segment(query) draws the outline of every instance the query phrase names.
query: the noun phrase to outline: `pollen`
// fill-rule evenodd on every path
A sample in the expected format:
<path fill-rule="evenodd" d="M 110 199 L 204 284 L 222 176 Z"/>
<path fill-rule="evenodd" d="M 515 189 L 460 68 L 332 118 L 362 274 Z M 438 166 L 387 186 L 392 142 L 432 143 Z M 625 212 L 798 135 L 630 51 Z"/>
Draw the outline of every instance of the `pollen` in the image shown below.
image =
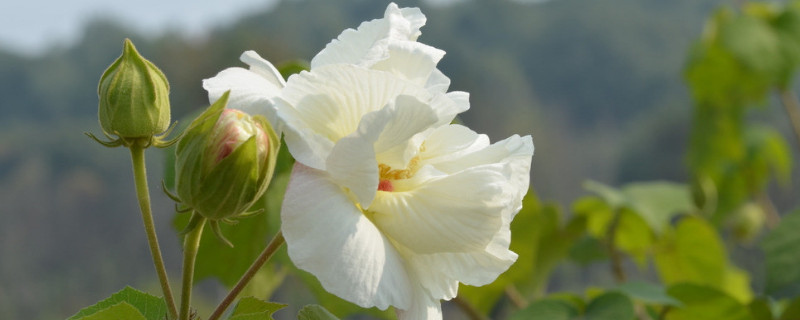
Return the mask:
<path fill-rule="evenodd" d="M 392 182 L 389 180 L 380 180 L 378 187 L 378 191 L 392 192 L 394 189 Z"/>

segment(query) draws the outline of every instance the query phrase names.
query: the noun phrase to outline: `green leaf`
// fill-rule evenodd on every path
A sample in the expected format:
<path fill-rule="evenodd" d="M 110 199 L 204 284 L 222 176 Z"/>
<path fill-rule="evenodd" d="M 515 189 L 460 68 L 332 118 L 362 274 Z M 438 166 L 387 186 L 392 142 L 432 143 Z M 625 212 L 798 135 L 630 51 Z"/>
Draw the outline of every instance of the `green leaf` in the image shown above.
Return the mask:
<path fill-rule="evenodd" d="M 727 255 L 716 230 L 705 221 L 698 218 L 688 217 L 681 220 L 674 231 L 665 235 L 654 254 L 655 265 L 663 283 L 668 285 L 681 282 L 689 282 L 719 287 L 722 283 L 727 263 Z"/>
<path fill-rule="evenodd" d="M 289 60 L 291 61 L 286 61 L 277 66 L 277 70 L 278 69 L 282 77 L 287 78 L 292 75 L 298 73 L 302 71 L 306 71 L 310 70 L 310 65 L 308 61 L 302 60 Z"/>
<path fill-rule="evenodd" d="M 660 233 L 668 226 L 671 219 L 676 215 L 690 213 L 694 207 L 689 190 L 686 185 L 663 181 L 627 184 L 618 190 L 595 181 L 586 181 L 583 186 L 588 190 L 595 193 L 601 197 L 612 211 L 626 208 L 640 216 L 655 233 Z M 581 204 L 585 206 L 589 204 Z"/>
<path fill-rule="evenodd" d="M 126 286 L 123 290 L 113 294 L 108 298 L 101 301 L 96 304 L 82 309 L 67 320 L 73 320 L 82 319 L 89 315 L 93 315 L 103 310 L 124 302 L 138 311 L 140 315 L 149 320 L 161 320 L 168 314 L 166 304 L 162 298 L 156 297 Z M 126 307 L 118 307 L 121 312 L 127 314 Z"/>
<path fill-rule="evenodd" d="M 763 298 L 754 299 L 748 306 L 750 312 L 753 317 L 753 320 L 775 320 L 771 309 L 770 302 L 767 298 Z"/>
<path fill-rule="evenodd" d="M 655 182 L 633 183 L 625 185 L 621 190 L 631 205 L 633 210 L 641 216 L 654 232 L 661 233 L 669 224 L 671 219 L 677 215 L 691 213 L 694 207 L 689 189 L 686 185 L 662 181 Z"/>
<path fill-rule="evenodd" d="M 607 260 L 609 258 L 606 246 L 601 241 L 594 237 L 590 236 L 585 236 L 578 240 L 572 248 L 570 248 L 569 255 L 570 260 L 577 263 L 582 266 L 586 266 L 594 262 Z"/>
<path fill-rule="evenodd" d="M 80 320 L 105 320 L 109 319 L 120 320 L 150 320 L 144 317 L 135 307 L 128 303 L 124 302 L 120 302 L 112 306 L 87 316 L 80 318 Z"/>
<path fill-rule="evenodd" d="M 337 320 L 339 319 L 322 306 L 316 305 L 307 305 L 301 309 L 298 313 L 298 320 Z"/>
<path fill-rule="evenodd" d="M 791 176 L 792 162 L 791 150 L 783 137 L 779 132 L 772 128 L 763 126 L 752 126 L 747 128 L 745 135 L 745 142 L 747 150 L 745 169 L 748 174 L 749 184 L 757 190 L 762 190 L 768 181 L 771 173 L 779 182 L 785 186 L 789 184 Z"/>
<path fill-rule="evenodd" d="M 655 242 L 653 233 L 644 220 L 633 211 L 625 208 L 620 210 L 616 230 L 614 237 L 614 243 L 616 247 L 634 258 L 641 269 L 647 267 L 646 257 Z"/>
<path fill-rule="evenodd" d="M 789 304 L 783 311 L 778 319 L 779 320 L 793 320 L 800 319 L 800 297 L 792 299 Z"/>
<path fill-rule="evenodd" d="M 667 315 L 667 320 L 685 320 L 708 319 L 745 320 L 753 320 L 748 307 L 730 296 L 721 291 L 714 288 L 702 285 L 685 283 L 681 283 L 670 287 L 667 292 L 672 296 L 683 302 L 683 307 L 671 309 Z"/>
<path fill-rule="evenodd" d="M 639 281 L 634 281 L 630 282 L 627 282 L 618 286 L 615 290 L 624 293 L 637 300 L 650 304 L 674 306 L 680 306 L 681 302 L 667 294 L 666 290 L 663 286 Z"/>
<path fill-rule="evenodd" d="M 287 306 L 286 304 L 283 304 L 271 302 L 266 302 L 253 297 L 241 298 L 234 308 L 229 320 L 269 320 L 274 319 L 270 316 L 275 312 Z"/>
<path fill-rule="evenodd" d="M 584 317 L 587 320 L 632 320 L 635 316 L 634 306 L 632 301 L 626 295 L 616 292 L 608 292 L 596 297 L 587 305 Z"/>
<path fill-rule="evenodd" d="M 516 312 L 509 317 L 509 320 L 571 320 L 578 316 L 579 311 L 574 306 L 567 302 L 557 299 L 542 299 L 533 302 L 523 309 Z"/>
<path fill-rule="evenodd" d="M 766 293 L 775 298 L 785 298 L 800 295 L 800 267 L 800 255 L 798 251 L 800 245 L 800 209 L 784 216 L 779 225 L 765 236 L 761 244 L 765 256 L 766 272 Z"/>

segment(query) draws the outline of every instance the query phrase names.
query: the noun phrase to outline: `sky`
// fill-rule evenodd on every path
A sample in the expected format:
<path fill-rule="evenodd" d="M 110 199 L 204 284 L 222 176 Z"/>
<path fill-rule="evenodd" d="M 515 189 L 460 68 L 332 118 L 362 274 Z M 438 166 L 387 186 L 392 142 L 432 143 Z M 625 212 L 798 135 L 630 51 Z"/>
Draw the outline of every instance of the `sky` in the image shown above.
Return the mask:
<path fill-rule="evenodd" d="M 112 0 L 2 0 L 0 4 L 0 48 L 23 54 L 38 54 L 55 44 L 63 45 L 70 44 L 77 40 L 86 22 L 93 17 L 113 17 L 123 24 L 146 34 L 157 34 L 166 29 L 177 29 L 189 35 L 201 35 L 217 26 L 231 22 L 253 10 L 260 11 L 275 5 L 276 0 L 227 0 L 223 1 L 199 0 L 128 0 L 124 1 Z"/>

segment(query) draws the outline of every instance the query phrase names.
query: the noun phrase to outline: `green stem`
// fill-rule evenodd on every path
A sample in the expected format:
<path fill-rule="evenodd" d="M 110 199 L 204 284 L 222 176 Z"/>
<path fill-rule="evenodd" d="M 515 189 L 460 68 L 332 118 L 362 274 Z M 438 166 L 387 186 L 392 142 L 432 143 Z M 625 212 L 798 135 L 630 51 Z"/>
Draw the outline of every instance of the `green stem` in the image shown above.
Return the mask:
<path fill-rule="evenodd" d="M 788 116 L 798 144 L 800 147 L 800 103 L 798 103 L 798 99 L 794 92 L 789 90 L 781 90 L 779 95 L 783 106 Z"/>
<path fill-rule="evenodd" d="M 523 309 L 528 306 L 528 302 L 524 296 L 517 288 L 514 284 L 508 284 L 505 289 L 505 294 L 514 305 L 519 309 Z"/>
<path fill-rule="evenodd" d="M 171 289 L 169 285 L 168 278 L 162 257 L 155 229 L 154 221 L 152 216 L 146 170 L 144 152 L 144 148 L 135 143 L 130 148 L 137 196 L 142 215 L 142 218 L 153 262 L 161 285 L 163 294 L 172 319 L 177 318 L 177 311 Z"/>
<path fill-rule="evenodd" d="M 190 311 L 191 297 L 193 282 L 195 263 L 198 250 L 203 230 L 207 218 L 201 217 L 196 227 L 185 236 L 184 245 L 182 284 L 180 314 L 179 320 L 190 320 Z"/>
<path fill-rule="evenodd" d="M 617 283 L 623 283 L 626 281 L 626 277 L 622 263 L 622 255 L 616 247 L 615 238 L 621 216 L 621 212 L 618 208 L 615 212 L 612 220 L 607 230 L 606 236 L 607 248 L 610 257 L 611 269 Z"/>
<path fill-rule="evenodd" d="M 485 316 L 473 306 L 470 302 L 458 296 L 451 300 L 467 315 L 470 320 L 489 320 L 489 318 Z"/>
<path fill-rule="evenodd" d="M 255 275 L 259 270 L 272 256 L 285 241 L 285 240 L 280 230 L 273 238 L 264 250 L 240 279 L 233 289 L 229 293 L 218 306 L 208 320 L 218 320 L 238 295 Z"/>

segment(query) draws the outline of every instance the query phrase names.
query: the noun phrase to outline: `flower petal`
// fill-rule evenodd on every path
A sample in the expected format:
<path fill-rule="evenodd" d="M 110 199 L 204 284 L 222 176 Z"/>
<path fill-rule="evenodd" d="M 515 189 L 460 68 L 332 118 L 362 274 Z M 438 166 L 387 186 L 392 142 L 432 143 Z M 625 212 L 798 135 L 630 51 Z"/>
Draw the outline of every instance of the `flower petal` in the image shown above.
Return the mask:
<path fill-rule="evenodd" d="M 331 182 L 323 172 L 296 163 L 286 193 L 281 213 L 282 229 L 287 244 L 289 256 L 296 266 L 315 275 L 327 291 L 363 307 L 376 307 L 384 309 L 391 305 L 401 308 L 407 308 L 411 305 L 412 285 L 401 257 L 387 239 L 361 212 L 339 186 Z"/>
<path fill-rule="evenodd" d="M 450 175 L 429 177 L 422 181 L 420 171 L 411 179 L 393 181 L 395 192 L 378 192 L 375 199 L 369 209 L 372 221 L 390 238 L 415 253 L 466 252 L 484 249 L 502 225 L 502 211 L 507 205 L 506 171 L 501 164 L 473 168 Z"/>
<path fill-rule="evenodd" d="M 406 142 L 414 135 L 424 130 L 437 121 L 436 115 L 430 107 L 411 96 L 401 95 L 396 100 L 386 105 L 383 109 L 366 114 L 362 119 L 357 130 L 353 133 L 339 140 L 333 148 L 326 162 L 326 169 L 335 183 L 349 189 L 356 197 L 363 208 L 369 208 L 378 188 L 378 164 L 376 157 L 376 152 L 382 152 L 390 149 L 397 150 L 409 150 Z M 397 161 L 403 161 L 404 166 L 411 157 L 402 158 L 402 153 Z"/>
<path fill-rule="evenodd" d="M 280 73 L 268 60 L 264 59 L 254 51 L 250 50 L 244 52 L 240 57 L 240 61 L 241 61 L 250 66 L 250 71 L 254 72 L 270 82 L 275 86 L 279 88 L 284 87 L 286 83 L 283 77 Z"/>
<path fill-rule="evenodd" d="M 441 50 L 421 43 L 409 41 L 390 41 L 386 46 L 389 53 L 387 58 L 377 62 L 372 67 L 371 69 L 387 71 L 400 76 L 421 86 L 425 87 L 429 79 L 436 69 L 436 66 L 439 61 L 444 56 L 445 52 Z"/>
<path fill-rule="evenodd" d="M 430 320 L 442 320 L 442 315 L 441 302 L 437 299 L 431 297 L 426 293 L 424 289 L 417 285 L 416 292 L 409 308 L 396 308 L 396 313 L 398 317 L 398 320 L 417 320 L 421 319 Z"/>
<path fill-rule="evenodd" d="M 261 114 L 265 108 L 271 104 L 269 100 L 279 95 L 280 91 L 280 87 L 275 86 L 272 82 L 251 71 L 241 68 L 235 67 L 226 69 L 220 72 L 215 76 L 211 78 L 203 80 L 203 88 L 208 91 L 209 99 L 212 102 L 216 101 L 227 91 L 231 91 L 228 103 L 228 106 L 234 108 L 253 114 Z"/>
<path fill-rule="evenodd" d="M 342 63 L 355 64 L 368 67 L 375 63 L 388 57 L 388 49 L 385 42 L 380 45 L 375 44 L 384 39 L 391 39 L 411 41 L 416 40 L 420 33 L 419 29 L 425 24 L 426 18 L 418 8 L 407 8 L 399 9 L 396 4 L 390 2 L 385 12 L 384 18 L 364 22 L 356 29 L 346 29 L 338 37 L 332 41 L 312 59 L 311 64 L 312 69 L 325 65 Z"/>
<path fill-rule="evenodd" d="M 227 91 L 231 91 L 227 107 L 238 109 L 251 114 L 261 114 L 265 116 L 276 130 L 279 128 L 273 104 L 273 99 L 278 96 L 285 82 L 273 65 L 253 51 L 244 52 L 240 59 L 250 66 L 249 70 L 237 67 L 225 69 L 212 78 L 203 80 L 203 88 L 208 91 L 210 103 L 216 101 Z"/>
<path fill-rule="evenodd" d="M 319 67 L 309 72 L 302 72 L 290 78 L 281 96 L 286 103 L 277 103 L 279 117 L 290 130 L 286 130 L 287 144 L 297 160 L 307 165 L 324 170 L 325 161 L 335 142 L 355 131 L 363 116 L 368 113 L 379 110 L 394 100 L 400 95 L 411 95 L 422 101 L 431 101 L 431 95 L 423 88 L 385 72 L 366 69 L 351 65 L 338 64 Z M 313 144 L 302 142 L 306 140 L 314 140 Z M 329 141 L 328 146 L 320 140 L 325 139 Z"/>
<path fill-rule="evenodd" d="M 477 167 L 487 163 L 500 163 L 507 164 L 510 169 L 506 176 L 513 198 L 509 203 L 510 219 L 521 209 L 521 201 L 528 190 L 530 178 L 529 174 L 531 165 L 531 158 L 534 152 L 534 147 L 530 136 L 521 137 L 516 134 L 506 139 L 481 148 L 485 143 L 483 139 L 478 139 L 473 145 L 463 148 L 461 152 L 451 151 L 449 155 L 441 153 L 434 155 L 436 148 L 428 148 L 420 154 L 421 163 L 432 165 L 438 170 L 448 173 L 452 173 Z M 455 125 L 451 125 L 439 129 L 426 140 L 426 146 L 458 145 L 461 141 L 453 131 L 464 131 L 469 129 Z"/>

